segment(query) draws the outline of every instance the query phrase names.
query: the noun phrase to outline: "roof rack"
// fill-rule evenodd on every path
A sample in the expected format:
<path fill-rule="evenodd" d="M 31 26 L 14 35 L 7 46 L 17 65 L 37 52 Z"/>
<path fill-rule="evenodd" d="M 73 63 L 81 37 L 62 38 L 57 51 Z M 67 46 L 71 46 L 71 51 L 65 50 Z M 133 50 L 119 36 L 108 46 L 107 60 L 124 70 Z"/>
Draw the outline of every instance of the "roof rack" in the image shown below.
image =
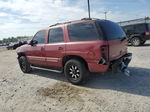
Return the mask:
<path fill-rule="evenodd" d="M 70 22 L 58 23 L 48 26 L 50 27 L 60 25 L 73 22 L 74 21 L 68 21 Z"/>
<path fill-rule="evenodd" d="M 62 23 L 57 23 L 52 25 L 48 26 L 50 27 L 55 26 L 57 25 L 60 25 Z"/>
<path fill-rule="evenodd" d="M 95 20 L 99 18 L 97 18 L 83 18 L 80 20 Z"/>
<path fill-rule="evenodd" d="M 58 23 L 48 26 L 50 27 L 54 26 L 59 25 L 70 23 L 76 21 L 77 21 L 79 20 L 74 20 L 74 21 L 70 21 L 62 23 Z M 80 20 L 92 20 L 97 18 L 83 18 Z"/>
<path fill-rule="evenodd" d="M 83 18 L 80 20 L 92 20 L 92 18 Z"/>

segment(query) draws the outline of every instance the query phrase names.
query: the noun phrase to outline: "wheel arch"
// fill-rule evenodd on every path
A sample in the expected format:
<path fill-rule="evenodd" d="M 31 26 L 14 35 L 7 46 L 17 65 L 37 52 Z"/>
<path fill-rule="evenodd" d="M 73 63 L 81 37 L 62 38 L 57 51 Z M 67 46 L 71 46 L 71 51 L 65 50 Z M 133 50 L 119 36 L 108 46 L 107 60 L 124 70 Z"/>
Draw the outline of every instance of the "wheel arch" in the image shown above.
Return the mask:
<path fill-rule="evenodd" d="M 76 59 L 83 62 L 88 70 L 89 70 L 88 65 L 88 64 L 84 58 L 80 56 L 74 55 L 66 55 L 68 56 L 64 56 L 62 60 L 62 64 L 64 68 L 65 63 L 70 60 L 72 59 Z"/>
<path fill-rule="evenodd" d="M 17 53 L 19 59 L 21 56 L 26 56 L 24 52 L 19 52 L 20 53 Z"/>
<path fill-rule="evenodd" d="M 141 35 L 137 34 L 133 34 L 135 35 L 130 35 L 129 40 L 130 41 L 134 38 L 139 38 L 141 41 Z"/>

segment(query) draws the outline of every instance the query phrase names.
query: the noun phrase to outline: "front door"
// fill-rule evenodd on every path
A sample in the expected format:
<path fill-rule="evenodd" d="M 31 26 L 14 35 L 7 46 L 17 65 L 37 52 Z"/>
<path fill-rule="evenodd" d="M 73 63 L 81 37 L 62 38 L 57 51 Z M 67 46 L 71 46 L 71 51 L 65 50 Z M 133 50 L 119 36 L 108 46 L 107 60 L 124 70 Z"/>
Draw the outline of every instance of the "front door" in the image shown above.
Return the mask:
<path fill-rule="evenodd" d="M 29 50 L 27 54 L 28 56 L 27 57 L 29 61 L 32 65 L 41 66 L 45 66 L 46 65 L 44 53 L 45 40 L 46 34 L 45 36 L 46 32 L 47 31 L 42 30 L 42 31 L 37 32 L 33 38 L 32 40 L 36 40 L 37 42 L 38 43 L 31 46 L 30 44 Z"/>

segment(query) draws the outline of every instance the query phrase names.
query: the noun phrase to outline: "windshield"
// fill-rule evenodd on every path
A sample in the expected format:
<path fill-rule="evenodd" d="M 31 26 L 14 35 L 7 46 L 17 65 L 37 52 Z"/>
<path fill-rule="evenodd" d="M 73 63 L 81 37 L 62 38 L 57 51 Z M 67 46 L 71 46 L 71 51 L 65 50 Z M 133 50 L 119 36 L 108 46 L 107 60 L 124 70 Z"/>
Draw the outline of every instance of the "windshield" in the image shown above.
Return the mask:
<path fill-rule="evenodd" d="M 98 20 L 98 24 L 99 24 L 101 28 L 104 33 L 105 37 L 106 35 L 107 40 L 113 40 L 120 39 L 126 37 L 126 35 L 121 27 L 116 23 L 106 20 Z"/>

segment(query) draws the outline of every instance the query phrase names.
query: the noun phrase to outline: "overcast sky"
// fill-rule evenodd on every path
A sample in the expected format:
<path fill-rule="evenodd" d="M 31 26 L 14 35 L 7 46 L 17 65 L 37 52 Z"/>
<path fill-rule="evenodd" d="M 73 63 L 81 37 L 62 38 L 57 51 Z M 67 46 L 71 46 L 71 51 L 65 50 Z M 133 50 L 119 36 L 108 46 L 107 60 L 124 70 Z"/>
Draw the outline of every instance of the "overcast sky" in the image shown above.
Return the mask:
<path fill-rule="evenodd" d="M 10 37 L 14 36 L 33 35 L 40 29 L 47 27 L 52 24 L 73 20 L 75 20 L 87 17 L 87 0 L 0 0 L 0 40 L 4 38 Z M 90 0 L 91 2 L 91 16 L 94 18 L 99 18 L 103 19 L 104 17 L 104 12 L 107 11 L 107 16 L 109 20 L 112 20 L 116 22 L 121 21 L 133 19 L 137 18 L 141 18 L 146 16 L 150 16 L 150 0 Z"/>

